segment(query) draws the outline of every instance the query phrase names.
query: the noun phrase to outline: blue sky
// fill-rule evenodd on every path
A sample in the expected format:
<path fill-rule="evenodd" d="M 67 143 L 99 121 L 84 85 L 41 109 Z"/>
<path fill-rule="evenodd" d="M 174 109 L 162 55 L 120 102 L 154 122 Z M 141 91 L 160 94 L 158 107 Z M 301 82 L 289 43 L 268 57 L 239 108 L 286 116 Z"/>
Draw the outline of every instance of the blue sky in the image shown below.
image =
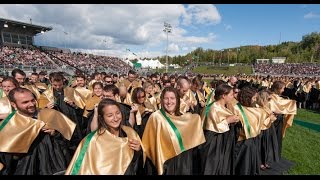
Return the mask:
<path fill-rule="evenodd" d="M 0 5 L 0 17 L 26 22 L 32 17 L 33 24 L 53 27 L 53 30 L 35 37 L 36 44 L 73 49 L 73 51 L 80 51 L 104 55 L 134 58 L 133 52 L 140 57 L 152 57 L 165 55 L 167 39 L 163 31 L 165 22 L 172 24 L 172 32 L 168 37 L 168 54 L 172 56 L 177 55 L 184 55 L 198 47 L 208 48 L 218 50 L 247 45 L 268 45 L 286 41 L 300 41 L 303 35 L 320 30 L 320 5 L 287 4 L 261 5 L 239 4 L 219 4 L 215 5 L 209 4 L 196 5 L 168 4 L 155 5 L 133 4 L 122 5 L 118 4 L 94 5 L 89 4 L 75 5 L 70 4 L 54 5 L 33 4 L 25 5 Z"/>

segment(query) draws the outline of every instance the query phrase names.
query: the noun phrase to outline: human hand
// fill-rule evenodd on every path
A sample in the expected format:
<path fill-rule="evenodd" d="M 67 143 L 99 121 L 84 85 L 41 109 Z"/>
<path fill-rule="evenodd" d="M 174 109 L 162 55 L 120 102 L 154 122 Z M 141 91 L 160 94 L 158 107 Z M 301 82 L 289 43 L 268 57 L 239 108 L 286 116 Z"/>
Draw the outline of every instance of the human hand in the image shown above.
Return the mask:
<path fill-rule="evenodd" d="M 139 141 L 134 139 L 129 139 L 129 147 L 134 150 L 137 151 L 139 151 L 141 149 L 141 145 Z"/>

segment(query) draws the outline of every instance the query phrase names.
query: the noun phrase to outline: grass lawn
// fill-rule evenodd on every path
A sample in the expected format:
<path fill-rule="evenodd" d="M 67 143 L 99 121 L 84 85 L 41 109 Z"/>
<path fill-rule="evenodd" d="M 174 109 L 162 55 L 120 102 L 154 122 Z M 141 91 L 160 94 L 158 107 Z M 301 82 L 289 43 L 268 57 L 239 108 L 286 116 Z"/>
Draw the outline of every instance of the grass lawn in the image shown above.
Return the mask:
<path fill-rule="evenodd" d="M 296 124 L 292 124 L 294 125 L 286 130 L 286 137 L 284 138 L 283 145 L 282 156 L 287 159 L 295 163 L 295 166 L 288 171 L 288 175 L 320 175 L 320 132 L 318 132 Z M 298 109 L 298 113 L 295 119 L 297 119 L 316 124 L 320 124 L 320 114 L 316 113 L 306 110 L 302 109 Z"/>

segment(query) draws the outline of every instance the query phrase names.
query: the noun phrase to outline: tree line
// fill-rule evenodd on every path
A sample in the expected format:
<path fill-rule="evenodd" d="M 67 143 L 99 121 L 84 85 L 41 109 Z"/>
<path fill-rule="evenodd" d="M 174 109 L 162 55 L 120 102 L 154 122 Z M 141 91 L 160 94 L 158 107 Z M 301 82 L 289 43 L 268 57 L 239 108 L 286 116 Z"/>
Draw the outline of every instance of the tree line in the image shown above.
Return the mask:
<path fill-rule="evenodd" d="M 201 47 L 199 47 L 191 52 L 183 56 L 179 55 L 179 56 L 168 57 L 169 64 L 179 64 L 180 66 L 184 66 L 188 65 L 193 62 L 195 63 L 199 62 L 226 63 L 253 63 L 257 59 L 272 59 L 272 57 L 286 57 L 286 63 L 320 63 L 320 32 L 313 32 L 303 36 L 301 42 L 294 42 L 290 41 L 275 45 L 260 46 L 256 45 L 251 45 L 229 48 L 221 50 L 206 49 L 206 50 Z M 166 63 L 166 55 L 161 57 L 157 57 L 161 63 Z"/>

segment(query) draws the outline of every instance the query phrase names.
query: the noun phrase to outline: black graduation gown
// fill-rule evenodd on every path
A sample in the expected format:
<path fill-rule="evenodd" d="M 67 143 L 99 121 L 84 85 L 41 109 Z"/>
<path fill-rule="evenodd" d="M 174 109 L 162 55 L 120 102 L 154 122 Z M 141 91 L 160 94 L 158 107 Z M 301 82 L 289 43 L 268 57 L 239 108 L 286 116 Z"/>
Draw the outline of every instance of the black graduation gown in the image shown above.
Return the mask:
<path fill-rule="evenodd" d="M 261 157 L 260 151 L 260 147 L 261 137 L 257 136 L 256 137 L 239 141 L 236 143 L 235 150 L 235 175 L 259 175 L 260 173 L 260 169 L 261 161 L 260 157 Z"/>
<path fill-rule="evenodd" d="M 68 104 L 64 101 L 64 95 L 62 90 L 62 92 L 58 92 L 54 90 L 54 95 L 56 100 L 55 104 L 54 109 L 62 113 L 75 123 L 76 123 L 76 127 L 74 132 L 70 141 L 68 141 L 71 155 L 74 153 L 78 145 L 83 137 L 82 134 L 80 127 L 80 122 L 81 122 L 78 118 L 75 109 Z"/>
<path fill-rule="evenodd" d="M 282 131 L 284 123 L 283 121 L 284 119 L 284 115 L 277 115 L 277 119 L 272 123 L 274 124 L 277 138 L 278 146 L 278 155 L 279 159 L 281 159 L 282 143 L 283 136 Z"/>
<path fill-rule="evenodd" d="M 56 137 L 61 134 L 57 132 L 57 135 L 51 137 L 48 133 L 40 132 L 37 137 L 31 145 L 28 151 L 28 153 L 24 154 L 20 153 L 18 154 L 12 153 L 8 153 L 0 152 L 0 162 L 6 166 L 0 171 L 0 175 L 51 175 L 58 172 L 65 170 L 70 162 L 71 158 L 66 146 L 61 146 L 61 142 L 57 141 Z"/>
<path fill-rule="evenodd" d="M 177 156 L 174 157 L 166 161 L 163 166 L 164 171 L 162 175 L 192 175 L 195 170 L 193 169 L 197 167 L 193 167 L 194 162 L 193 161 L 193 152 L 196 147 L 194 148 L 193 148 L 183 152 Z M 153 163 L 152 162 L 148 157 L 146 160 L 146 162 L 144 168 L 144 173 L 148 175 L 158 175 L 157 170 Z"/>
<path fill-rule="evenodd" d="M 271 165 L 275 162 L 279 162 L 280 158 L 278 153 L 279 151 L 278 142 L 275 127 L 273 123 L 272 123 L 270 127 L 268 129 L 261 131 L 261 154 L 261 162 L 264 166 L 266 164 Z"/>
<path fill-rule="evenodd" d="M 238 136 L 240 126 L 242 125 L 239 123 L 234 123 L 229 125 L 229 131 L 222 133 L 218 133 L 208 130 L 204 130 L 205 137 L 207 141 L 199 147 L 200 151 L 201 159 L 201 174 L 206 175 L 233 175 L 235 166 L 234 161 L 234 150 Z"/>

